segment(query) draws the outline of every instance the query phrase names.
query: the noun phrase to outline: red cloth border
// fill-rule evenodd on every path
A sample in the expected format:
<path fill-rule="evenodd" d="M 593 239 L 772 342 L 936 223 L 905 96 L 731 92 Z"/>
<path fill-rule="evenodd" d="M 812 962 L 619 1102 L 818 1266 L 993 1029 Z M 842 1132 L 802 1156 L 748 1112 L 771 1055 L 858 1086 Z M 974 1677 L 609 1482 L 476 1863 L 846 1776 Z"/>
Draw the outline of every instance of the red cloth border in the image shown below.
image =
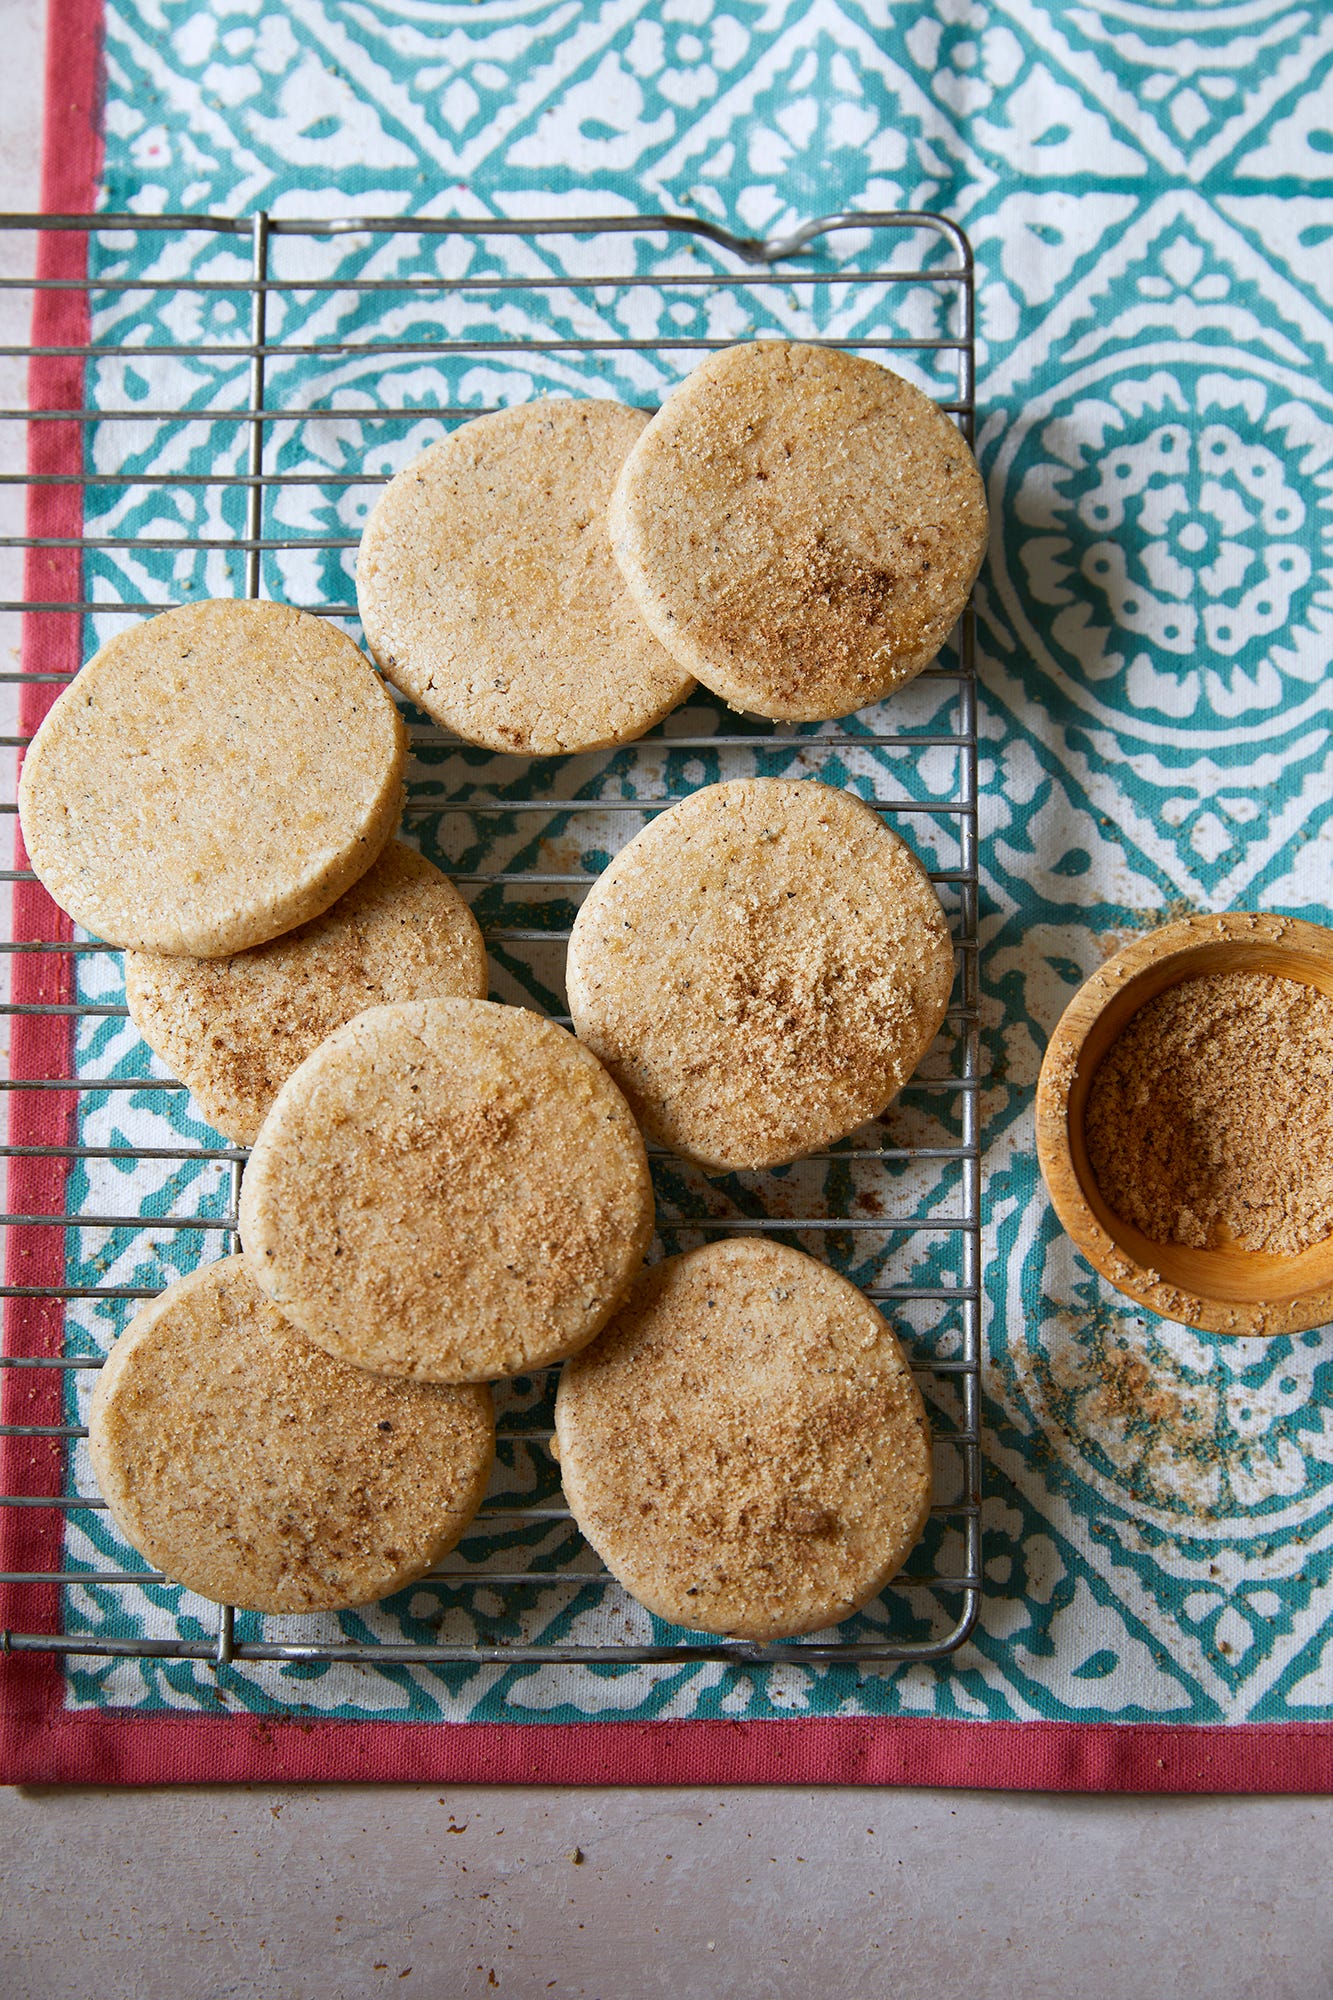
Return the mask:
<path fill-rule="evenodd" d="M 102 160 L 101 81 L 102 0 L 51 0 L 48 8 L 42 182 L 43 213 L 88 212 L 94 207 Z M 4 1661 L 1 1687 L 6 1713 L 0 1724 L 0 1777 L 25 1766 L 33 1725 L 60 1713 L 64 1678 L 56 1655 L 21 1655 Z M 12 1017 L 11 1077 L 66 1077 L 71 1073 L 72 1023 L 67 1016 Z M 23 1571 L 51 1568 L 59 1563 L 62 1535 L 59 1517 L 39 1509 L 0 1509 L 0 1569 Z M 82 664 L 82 620 L 79 613 L 25 613 L 22 662 L 25 672 L 68 676 Z M 15 1147 L 67 1143 L 74 1129 L 74 1094 L 16 1092 L 9 1099 L 9 1138 Z M 60 1285 L 64 1276 L 64 1233 L 54 1226 L 10 1229 L 5 1267 L 9 1285 Z M 59 1493 L 64 1455 L 59 1440 L 0 1439 L 0 1467 L 6 1492 Z M 60 1370 L 4 1370 L 0 1406 L 5 1423 L 52 1424 L 63 1421 Z M 12 1355 L 59 1355 L 64 1311 L 58 1300 L 8 1299 L 4 1316 L 6 1351 Z M 9 1161 L 9 1206 L 13 1213 L 62 1213 L 68 1162 L 18 1159 Z M 33 344 L 77 347 L 90 338 L 86 294 L 74 290 L 36 292 L 33 310 Z M 83 595 L 79 551 L 29 549 L 24 570 L 28 601 L 77 603 Z M 12 960 L 12 998 L 17 1002 L 67 1002 L 73 995 L 73 959 L 33 954 Z M 28 399 L 33 410 L 80 409 L 84 393 L 84 364 L 77 358 L 45 357 L 31 362 Z M 29 487 L 27 517 L 29 535 L 77 537 L 83 528 L 82 489 L 70 485 Z M 13 890 L 12 935 L 15 941 L 69 941 L 73 927 L 39 885 L 19 882 Z M 78 473 L 82 468 L 82 425 L 52 421 L 29 426 L 28 468 L 35 473 Z M 0 1627 L 31 1633 L 58 1627 L 59 1592 L 48 1585 L 0 1586 Z M 87 269 L 84 233 L 45 233 L 37 239 L 36 272 L 40 279 L 80 279 Z M 19 704 L 20 732 L 31 736 L 60 691 L 58 683 L 24 683 Z M 16 831 L 15 866 L 27 866 L 21 835 Z"/>
<path fill-rule="evenodd" d="M 1327 1724 L 1199 1726 L 884 1718 L 834 1720 L 603 1722 L 555 1725 L 342 1722 L 253 1716 L 201 1717 L 48 1712 L 17 1740 L 10 1729 L 0 1741 L 9 1782 L 138 1785 L 204 1782 L 401 1782 L 597 1786 L 768 1785 L 911 1786 L 1086 1793 L 1323 1793 L 1333 1790 L 1333 1732 Z"/>
<path fill-rule="evenodd" d="M 0 1782 L 121 1785 L 319 1781 L 593 1785 L 800 1784 L 927 1786 L 1083 1792 L 1258 1792 L 1308 1794 L 1333 1791 L 1333 1724 L 1209 1726 L 995 1722 L 911 1718 L 550 1724 L 414 1724 L 102 1711 L 66 1713 L 63 1669 L 55 1654 L 14 1654 L 0 1661 Z M 100 108 L 102 0 L 49 0 L 42 202 L 46 213 L 92 212 L 102 160 Z M 71 1023 L 59 1016 L 15 1016 L 12 1023 L 13 1076 L 67 1076 L 72 1052 Z M 41 1510 L 0 1510 L 0 1569 L 52 1568 L 60 1555 L 62 1526 Z M 82 623 L 79 614 L 33 613 L 24 618 L 24 665 L 29 672 L 72 674 L 81 663 Z M 73 1095 L 14 1093 L 9 1134 L 15 1145 L 60 1144 L 73 1127 Z M 6 1268 L 10 1284 L 59 1284 L 63 1275 L 63 1232 L 38 1227 L 12 1230 Z M 60 1422 L 60 1371 L 6 1371 L 0 1397 L 6 1423 Z M 5 1438 L 0 1456 L 8 1490 L 58 1493 L 63 1459 L 58 1443 Z M 58 1303 L 9 1300 L 4 1325 L 10 1354 L 59 1354 L 63 1319 Z M 17 1213 L 61 1213 L 67 1168 L 59 1161 L 13 1161 L 10 1167 L 11 1208 Z M 81 345 L 89 339 L 87 305 L 80 291 L 37 294 L 33 340 L 43 345 Z M 29 551 L 26 594 L 37 602 L 79 601 L 83 588 L 78 552 Z M 84 394 L 82 363 L 50 358 L 33 363 L 29 393 L 33 409 L 78 409 Z M 33 1632 L 56 1630 L 57 1592 L 48 1586 L 0 1586 L 0 1627 Z M 72 961 L 34 956 L 14 960 L 13 998 L 62 1002 L 73 994 Z M 29 532 L 77 537 L 83 524 L 80 487 L 30 488 Z M 18 941 L 68 939 L 70 924 L 38 886 L 15 886 L 13 937 Z M 66 472 L 82 469 L 80 425 L 54 422 L 31 426 L 30 469 Z M 38 275 L 76 279 L 85 273 L 86 241 L 80 232 L 40 238 Z M 59 690 L 51 683 L 23 687 L 21 728 L 31 734 Z"/>

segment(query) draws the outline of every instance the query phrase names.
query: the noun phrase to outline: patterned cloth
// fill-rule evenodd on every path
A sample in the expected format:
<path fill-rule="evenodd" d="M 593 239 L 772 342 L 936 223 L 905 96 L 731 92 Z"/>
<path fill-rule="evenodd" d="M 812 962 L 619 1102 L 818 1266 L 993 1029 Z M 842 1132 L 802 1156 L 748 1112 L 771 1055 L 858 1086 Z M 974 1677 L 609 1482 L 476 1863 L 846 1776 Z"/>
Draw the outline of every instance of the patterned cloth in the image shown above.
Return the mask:
<path fill-rule="evenodd" d="M 1333 1336 L 1241 1342 L 1194 1334 L 1137 1312 L 1072 1255 L 1039 1188 L 1032 1144 L 1032 1093 L 1045 1036 L 1080 981 L 1119 939 L 1185 910 L 1267 907 L 1322 920 L 1333 853 L 1327 667 L 1333 623 L 1333 251 L 1333 14 L 1276 0 L 1194 7 L 1149 0 L 934 0 L 486 0 L 112 0 L 107 12 L 106 205 L 110 210 L 493 215 L 675 210 L 770 236 L 838 208 L 935 207 L 968 229 L 980 262 L 980 450 L 997 528 L 981 592 L 983 976 L 994 1075 L 987 1115 L 986 1603 L 975 1638 L 947 1663 L 865 1681 L 846 1671 L 248 1668 L 232 1676 L 233 1702 L 331 1715 L 505 1720 L 796 1715 L 1201 1722 L 1314 1721 L 1333 1714 L 1333 1643 L 1323 1637 L 1333 1591 Z M 198 1665 L 91 1660 L 69 1669 L 70 1705 L 217 1710 L 217 1680 Z M 79 1059 L 100 1066 L 125 1057 L 123 1025 L 95 1021 Z M 193 1629 L 176 1592 L 143 1593 L 142 1619 Z M 115 998 L 115 968 L 93 962 L 83 997 Z M 70 1527 L 71 1559 L 97 1555 L 97 1523 Z M 91 1590 L 81 1614 L 91 1627 L 112 1613 Z M 80 1248 L 105 1273 L 115 1247 Z M 164 1175 L 152 1200 L 168 1204 L 181 1188 Z M 215 558 L 209 588 L 238 588 Z"/>

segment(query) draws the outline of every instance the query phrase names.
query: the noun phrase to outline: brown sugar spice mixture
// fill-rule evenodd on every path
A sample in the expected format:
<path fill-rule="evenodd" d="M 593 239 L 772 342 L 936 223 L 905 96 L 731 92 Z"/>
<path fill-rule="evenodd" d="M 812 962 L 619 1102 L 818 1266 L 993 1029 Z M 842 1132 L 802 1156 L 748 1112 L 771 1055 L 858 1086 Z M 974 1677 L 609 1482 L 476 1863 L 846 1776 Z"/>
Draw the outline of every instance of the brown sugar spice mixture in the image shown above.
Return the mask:
<path fill-rule="evenodd" d="M 1193 979 L 1161 993 L 1136 1013 L 1108 1051 L 1093 1078 L 1084 1130 L 1093 1173 L 1107 1205 L 1158 1243 L 1294 1254 L 1333 1234 L 1333 998 L 1302 982 L 1262 972 L 1228 972 Z"/>

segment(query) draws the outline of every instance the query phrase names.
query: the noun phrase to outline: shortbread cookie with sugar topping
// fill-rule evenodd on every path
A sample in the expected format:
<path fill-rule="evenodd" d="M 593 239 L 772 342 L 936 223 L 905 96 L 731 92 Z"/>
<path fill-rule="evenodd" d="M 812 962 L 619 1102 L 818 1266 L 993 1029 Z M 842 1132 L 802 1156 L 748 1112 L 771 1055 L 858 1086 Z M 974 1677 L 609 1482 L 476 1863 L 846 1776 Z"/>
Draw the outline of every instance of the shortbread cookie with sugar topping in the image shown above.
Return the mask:
<path fill-rule="evenodd" d="M 495 1452 L 490 1390 L 386 1380 L 333 1359 L 295 1333 L 254 1284 L 239 1256 L 199 1268 L 141 1310 L 115 1345 L 98 1381 L 89 1415 L 89 1452 L 102 1494 L 125 1539 L 171 1579 L 212 1600 L 264 1612 L 317 1612 L 370 1603 L 421 1578 L 459 1540 L 483 1499 Z"/>
<path fill-rule="evenodd" d="M 712 355 L 671 395 L 626 458 L 607 513 L 614 551 L 643 619 L 683 667 L 737 709 L 786 720 L 836 718 L 877 701 L 931 663 L 962 612 L 986 550 L 987 516 L 982 482 L 964 437 L 930 397 L 887 369 L 840 351 L 797 343 L 758 341 Z"/>
<path fill-rule="evenodd" d="M 606 1323 L 639 1269 L 651 1236 L 654 1204 L 643 1142 L 622 1094 L 592 1055 L 562 1028 L 524 1009 L 471 1000 L 432 1000 L 372 1008 L 337 1031 L 284 1083 L 261 1129 L 243 1184 L 238 1222 L 249 1268 L 274 1303 L 307 1337 L 344 1359 L 377 1372 L 441 1381 L 484 1380 L 542 1367 L 579 1349 Z"/>
<path fill-rule="evenodd" d="M 381 680 L 353 642 L 327 620 L 272 602 L 217 600 L 170 610 L 108 640 L 63 692 L 39 728 L 25 760 L 18 793 L 23 836 L 34 869 L 57 903 L 92 934 L 111 944 L 193 957 L 219 957 L 265 942 L 322 913 L 372 865 L 390 836 L 401 811 L 406 732 Z"/>
<path fill-rule="evenodd" d="M 653 820 L 615 857 L 584 899 L 570 939 L 566 985 L 576 1031 L 616 1078 L 646 1129 L 676 1151 L 714 1171 L 775 1166 L 830 1144 L 881 1112 L 914 1071 L 942 1023 L 954 975 L 949 926 L 928 875 L 905 844 L 859 798 L 812 781 L 750 778 L 704 788 Z"/>
<path fill-rule="evenodd" d="M 132 1022 L 176 1077 L 186 1083 L 211 1125 L 238 1144 L 251 1145 L 280 1086 L 329 1034 L 367 1007 L 402 1000 L 433 998 L 484 998 L 488 986 L 485 948 L 475 919 L 447 877 L 429 861 L 398 841 L 391 841 L 373 867 L 322 916 L 267 944 L 221 959 L 201 960 L 138 952 L 126 953 L 126 997 Z"/>
<path fill-rule="evenodd" d="M 879 1593 L 897 1572 L 925 1526 L 931 1502 L 931 1443 L 925 1411 L 900 1345 L 882 1316 L 849 1282 L 798 1251 L 753 1239 L 733 1239 L 675 1257 L 646 1271 L 611 1325 L 563 1370 L 556 1406 L 556 1436 L 565 1494 L 580 1529 L 626 1589 L 652 1612 L 681 1626 L 757 1642 L 779 1639 L 835 1625 Z"/>
<path fill-rule="evenodd" d="M 439 723 L 492 750 L 546 755 L 620 744 L 641 735 L 688 694 L 694 682 L 642 621 L 608 546 L 606 502 L 627 453 L 648 421 L 648 414 L 608 400 L 539 400 L 475 418 L 430 449 L 391 481 L 366 522 L 357 567 L 357 594 L 368 643 L 386 675 Z"/>

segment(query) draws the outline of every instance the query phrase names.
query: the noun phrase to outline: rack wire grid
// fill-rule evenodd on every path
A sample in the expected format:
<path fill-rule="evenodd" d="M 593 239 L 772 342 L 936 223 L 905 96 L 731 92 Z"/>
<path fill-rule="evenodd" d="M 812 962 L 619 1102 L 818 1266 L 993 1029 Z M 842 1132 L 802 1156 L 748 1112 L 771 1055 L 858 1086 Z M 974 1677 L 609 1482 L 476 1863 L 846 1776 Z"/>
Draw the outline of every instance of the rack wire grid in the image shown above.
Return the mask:
<path fill-rule="evenodd" d="M 867 1669 L 941 1658 L 964 1640 L 979 1608 L 979 1229 L 976 713 L 970 612 L 937 663 L 886 703 L 834 724 L 778 725 L 734 713 L 702 691 L 635 745 L 561 759 L 497 756 L 452 739 L 406 705 L 412 753 L 405 831 L 471 899 L 492 955 L 493 995 L 564 1019 L 563 953 L 578 895 L 649 816 L 707 782 L 749 774 L 820 778 L 869 800 L 926 860 L 952 920 L 959 970 L 948 1021 L 919 1074 L 882 1118 L 812 1159 L 775 1171 L 709 1178 L 660 1149 L 653 1158 L 661 1255 L 724 1235 L 761 1232 L 828 1260 L 888 1311 L 910 1349 L 935 1430 L 936 1505 L 924 1539 L 886 1595 L 834 1631 L 763 1647 L 678 1631 L 649 1619 L 602 1569 L 564 1510 L 550 1443 L 554 1373 L 499 1385 L 497 1474 L 473 1530 L 432 1577 L 379 1608 L 322 1619 L 279 1619 L 208 1605 L 144 1566 L 103 1510 L 83 1445 L 87 1395 L 104 1353 L 140 1304 L 197 1263 L 233 1250 L 243 1153 L 212 1132 L 127 1022 L 120 954 L 71 928 L 17 859 L 7 1009 L 10 1040 L 3 1500 L 5 1650 L 206 1662 L 243 1673 L 255 1663 L 347 1660 L 374 1665 L 840 1663 Z M 974 415 L 973 264 L 962 230 L 928 212 L 829 216 L 767 244 L 688 218 L 313 220 L 120 215 L 0 218 L 0 240 L 39 231 L 38 277 L 4 281 L 33 304 L 35 344 L 0 349 L 31 364 L 31 406 L 0 409 L 0 438 L 11 437 L 0 495 L 28 509 L 2 550 L 24 552 L 28 585 L 0 607 L 27 614 L 22 673 L 4 675 L 18 717 L 3 745 L 18 754 L 67 673 L 111 634 L 171 603 L 229 595 L 277 597 L 334 619 L 359 639 L 352 578 L 361 523 L 381 483 L 462 420 L 540 395 L 599 395 L 653 408 L 707 351 L 760 336 L 819 340 L 886 362 L 933 395 L 971 441 Z"/>

